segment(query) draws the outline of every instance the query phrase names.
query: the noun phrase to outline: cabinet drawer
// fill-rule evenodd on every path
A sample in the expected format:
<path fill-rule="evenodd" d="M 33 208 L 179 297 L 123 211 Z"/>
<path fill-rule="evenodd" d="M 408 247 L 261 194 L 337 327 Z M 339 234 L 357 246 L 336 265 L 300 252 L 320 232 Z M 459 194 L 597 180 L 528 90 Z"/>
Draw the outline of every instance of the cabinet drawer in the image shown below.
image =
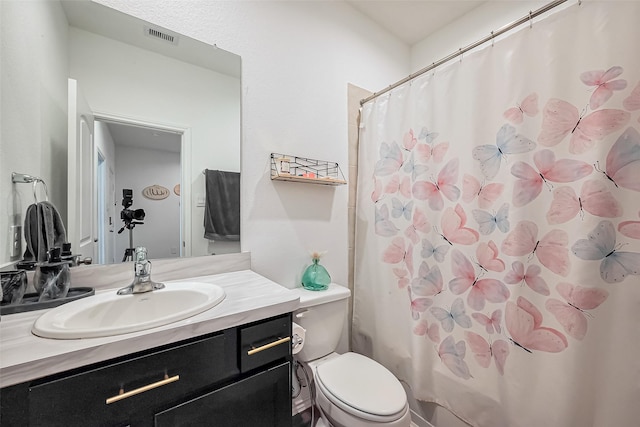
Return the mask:
<path fill-rule="evenodd" d="M 115 426 L 127 424 L 131 414 L 137 414 L 150 408 L 158 408 L 187 394 L 236 375 L 238 371 L 235 357 L 236 335 L 226 331 L 222 333 L 129 359 L 67 375 L 59 375 L 49 380 L 45 379 L 29 387 L 29 402 L 30 426 L 71 426 L 104 425 Z M 123 391 L 127 397 L 121 399 Z"/>
<path fill-rule="evenodd" d="M 291 389 L 290 374 L 291 370 L 289 362 L 281 364 L 212 392 L 203 395 L 162 412 L 155 415 L 155 427 L 199 427 L 204 426 L 227 427 L 280 427 L 291 426 L 292 421 L 291 410 Z"/>
<path fill-rule="evenodd" d="M 246 372 L 280 359 L 291 356 L 291 314 L 283 316 L 279 317 L 252 325 L 240 328 L 239 334 L 240 346 L 240 368 L 241 372 Z"/>

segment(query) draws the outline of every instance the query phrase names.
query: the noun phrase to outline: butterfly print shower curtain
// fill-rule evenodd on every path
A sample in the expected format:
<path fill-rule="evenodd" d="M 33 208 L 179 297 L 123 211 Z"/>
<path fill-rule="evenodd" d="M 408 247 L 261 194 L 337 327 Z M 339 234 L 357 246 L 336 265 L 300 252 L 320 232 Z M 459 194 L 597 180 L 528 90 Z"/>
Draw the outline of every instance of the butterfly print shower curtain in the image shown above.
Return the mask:
<path fill-rule="evenodd" d="M 443 405 L 473 427 L 599 427 L 640 425 L 640 108 L 640 2 L 583 2 L 550 14 L 496 42 L 415 79 L 363 105 L 359 149 L 353 337 L 353 348 L 381 362 L 408 386 L 414 398 Z"/>

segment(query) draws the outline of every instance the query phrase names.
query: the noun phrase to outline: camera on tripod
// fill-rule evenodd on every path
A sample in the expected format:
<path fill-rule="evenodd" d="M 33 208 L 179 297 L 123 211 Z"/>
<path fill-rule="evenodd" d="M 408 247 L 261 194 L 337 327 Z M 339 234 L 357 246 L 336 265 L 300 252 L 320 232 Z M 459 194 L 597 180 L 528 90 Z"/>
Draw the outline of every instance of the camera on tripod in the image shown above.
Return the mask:
<path fill-rule="evenodd" d="M 125 223 L 125 228 L 130 228 L 129 225 L 142 224 L 141 222 L 135 222 L 144 220 L 145 216 L 145 211 L 142 209 L 128 209 L 133 203 L 133 195 L 131 189 L 123 189 L 123 198 L 122 203 L 123 209 L 121 212 L 121 218 Z"/>
<path fill-rule="evenodd" d="M 123 198 L 122 203 L 123 209 L 121 212 L 121 218 L 124 222 L 123 227 L 118 232 L 118 234 L 122 233 L 126 227 L 129 231 L 129 248 L 125 249 L 124 255 L 122 261 L 123 263 L 127 260 L 133 260 L 134 249 L 133 240 L 133 230 L 135 226 L 145 224 L 141 221 L 145 219 L 145 211 L 142 209 L 129 209 L 133 203 L 133 194 L 132 189 L 123 189 Z"/>

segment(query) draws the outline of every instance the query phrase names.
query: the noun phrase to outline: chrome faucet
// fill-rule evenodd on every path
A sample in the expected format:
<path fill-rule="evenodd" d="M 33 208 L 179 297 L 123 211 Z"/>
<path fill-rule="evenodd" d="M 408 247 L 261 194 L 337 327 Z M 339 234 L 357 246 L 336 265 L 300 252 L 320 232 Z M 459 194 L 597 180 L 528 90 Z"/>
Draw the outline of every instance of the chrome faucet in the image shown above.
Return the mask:
<path fill-rule="evenodd" d="M 117 292 L 118 295 L 122 295 L 142 293 L 164 288 L 165 284 L 152 281 L 150 276 L 151 270 L 151 263 L 147 258 L 147 251 L 145 247 L 137 247 L 135 250 L 134 273 L 134 280 L 130 285 L 120 289 Z"/>

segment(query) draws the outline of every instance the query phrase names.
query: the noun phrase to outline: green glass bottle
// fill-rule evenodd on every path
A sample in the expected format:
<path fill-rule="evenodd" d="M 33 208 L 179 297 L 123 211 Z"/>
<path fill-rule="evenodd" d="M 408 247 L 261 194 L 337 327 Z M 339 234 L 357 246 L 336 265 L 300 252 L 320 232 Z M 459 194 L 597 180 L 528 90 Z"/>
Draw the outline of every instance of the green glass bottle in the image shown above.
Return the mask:
<path fill-rule="evenodd" d="M 321 265 L 319 263 L 319 257 L 312 257 L 313 263 L 307 267 L 302 277 L 302 284 L 305 289 L 316 291 L 326 290 L 328 287 L 331 280 L 330 276 L 326 269 Z"/>

